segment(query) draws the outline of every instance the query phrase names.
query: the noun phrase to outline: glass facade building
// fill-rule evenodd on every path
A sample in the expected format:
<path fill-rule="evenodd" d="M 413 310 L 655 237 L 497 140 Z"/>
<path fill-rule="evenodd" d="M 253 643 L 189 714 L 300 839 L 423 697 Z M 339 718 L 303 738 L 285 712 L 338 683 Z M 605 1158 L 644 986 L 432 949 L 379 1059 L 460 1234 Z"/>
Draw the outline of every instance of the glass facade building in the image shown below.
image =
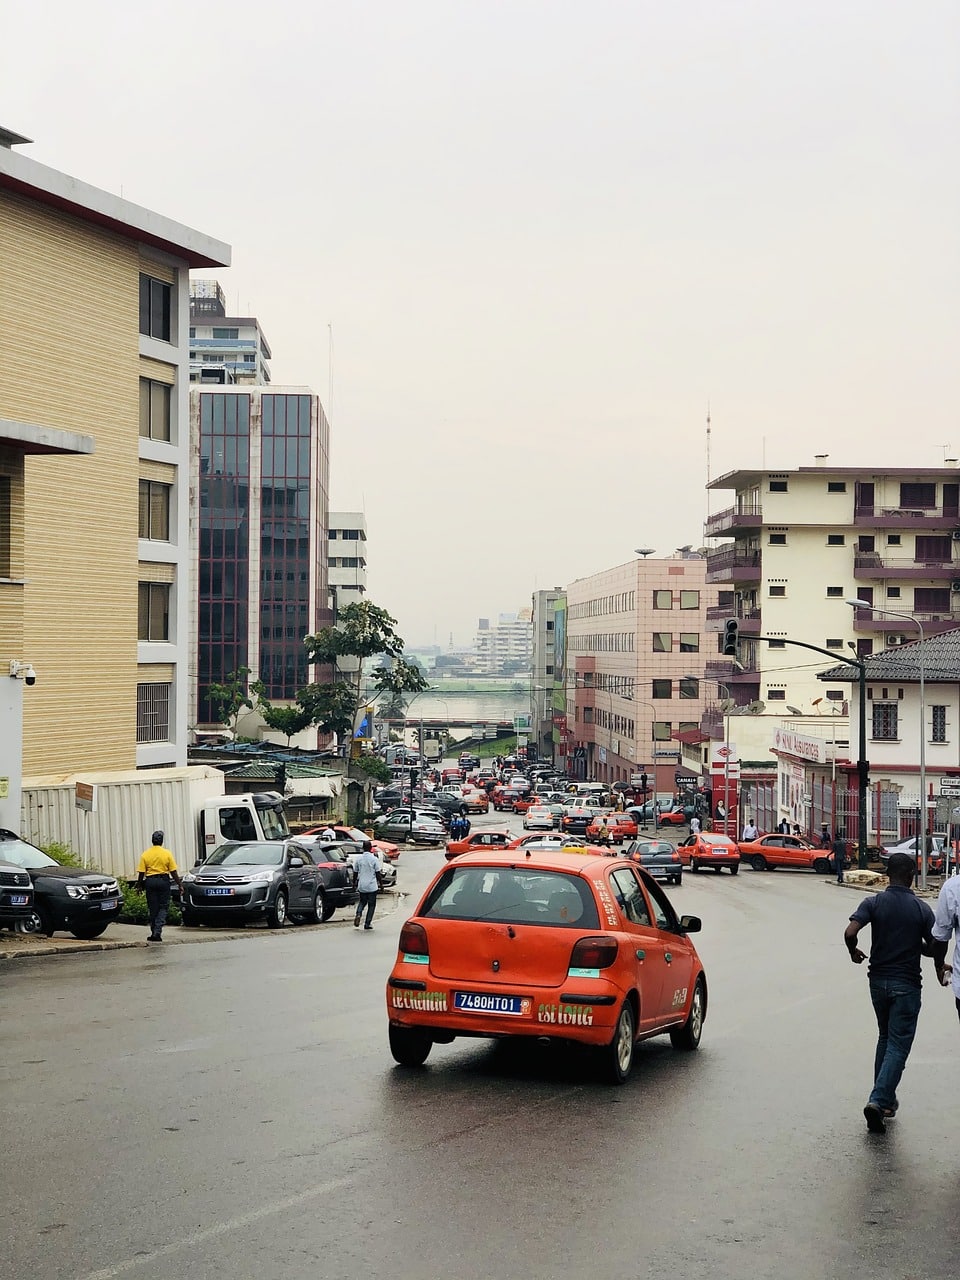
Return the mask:
<path fill-rule="evenodd" d="M 197 559 L 197 622 L 195 630 L 194 724 L 214 724 L 217 718 L 206 694 L 212 683 L 222 683 L 242 666 L 250 668 L 250 680 L 262 680 L 269 700 L 291 701 L 310 678 L 302 638 L 329 622 L 326 555 L 328 511 L 328 424 L 318 398 L 306 391 L 248 387 L 191 390 L 191 415 L 195 453 L 191 514 Z"/>

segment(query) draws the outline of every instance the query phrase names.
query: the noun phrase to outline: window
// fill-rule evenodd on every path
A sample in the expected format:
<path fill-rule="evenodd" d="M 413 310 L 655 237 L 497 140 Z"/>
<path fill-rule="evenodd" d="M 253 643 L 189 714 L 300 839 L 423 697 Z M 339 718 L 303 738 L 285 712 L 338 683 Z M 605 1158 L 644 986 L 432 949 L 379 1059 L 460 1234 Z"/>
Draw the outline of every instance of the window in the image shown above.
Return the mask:
<path fill-rule="evenodd" d="M 827 546 L 841 546 L 845 545 L 845 535 L 841 534 L 827 534 Z"/>
<path fill-rule="evenodd" d="M 555 622 L 552 620 L 546 622 L 546 629 L 548 632 L 555 630 Z"/>
<path fill-rule="evenodd" d="M 887 546 L 901 546 L 901 534 L 887 534 Z"/>
<path fill-rule="evenodd" d="M 655 590 L 653 593 L 653 605 L 654 609 L 661 609 L 670 610 L 673 606 L 673 594 L 671 590 Z"/>
<path fill-rule="evenodd" d="M 699 652 L 699 633 L 680 633 L 680 639 L 679 650 L 683 653 L 694 653 Z"/>
<path fill-rule="evenodd" d="M 652 697 L 655 699 L 668 699 L 672 697 L 672 681 L 668 679 L 653 679 L 652 684 Z"/>
<path fill-rule="evenodd" d="M 788 482 L 785 480 L 771 480 L 769 483 L 769 493 L 784 493 L 788 492 Z"/>
<path fill-rule="evenodd" d="M 680 609 L 699 609 L 700 601 L 700 594 L 699 590 L 681 590 L 680 595 Z"/>
<path fill-rule="evenodd" d="M 828 690 L 826 696 L 828 700 L 835 701 L 845 701 L 845 695 L 843 690 Z"/>
<path fill-rule="evenodd" d="M 901 588 L 898 586 L 892 586 L 887 588 L 887 595 L 888 599 L 899 599 L 901 595 Z"/>
<path fill-rule="evenodd" d="M 847 489 L 846 482 L 840 481 L 828 481 L 827 488 L 827 493 L 845 493 Z"/>
<path fill-rule="evenodd" d="M 825 642 L 825 647 L 829 649 L 842 649 L 844 641 L 840 638 L 828 638 Z"/>
<path fill-rule="evenodd" d="M 784 649 L 786 646 L 785 641 L 777 639 L 772 639 L 767 642 L 768 646 L 768 649 Z"/>
<path fill-rule="evenodd" d="M 139 484 L 139 538 L 169 542 L 169 513 L 171 486 L 163 483 L 141 480 Z"/>
<path fill-rule="evenodd" d="M 189 337 L 193 340 L 196 336 L 196 326 L 189 326 Z"/>
<path fill-rule="evenodd" d="M 140 407 L 139 433 L 141 437 L 165 441 L 170 441 L 171 386 L 141 377 L 139 381 Z"/>
<path fill-rule="evenodd" d="M 152 583 L 138 583 L 138 639 L 142 641 L 167 641 L 169 637 L 169 608 L 170 588 L 168 584 Z"/>
<path fill-rule="evenodd" d="M 669 741 L 672 734 L 672 727 L 671 722 L 658 721 L 654 721 L 652 727 L 652 738 L 656 741 Z"/>
<path fill-rule="evenodd" d="M 786 694 L 784 689 L 767 689 L 767 701 L 785 701 Z"/>
<path fill-rule="evenodd" d="M 872 739 L 877 740 L 898 740 L 898 705 L 894 702 L 874 702 L 872 709 Z"/>
<path fill-rule="evenodd" d="M 776 546 L 783 546 L 787 545 L 787 537 L 785 533 L 771 533 L 769 536 L 769 545 Z"/>
<path fill-rule="evenodd" d="M 682 677 L 679 682 L 679 697 L 689 699 L 695 699 L 699 697 L 699 679 L 692 677 Z"/>
<path fill-rule="evenodd" d="M 239 328 L 234 328 L 214 327 L 212 333 L 213 339 L 228 340 L 239 340 Z"/>
<path fill-rule="evenodd" d="M 859 535 L 857 545 L 860 552 L 875 552 L 875 539 L 874 535 Z"/>
<path fill-rule="evenodd" d="M 786 589 L 784 585 L 770 585 L 768 591 L 770 597 L 786 597 Z"/>
<path fill-rule="evenodd" d="M 628 867 L 612 873 L 611 878 L 614 895 L 622 913 L 627 920 L 636 925 L 651 927 L 651 923 L 642 892 L 635 876 Z"/>
<path fill-rule="evenodd" d="M 169 342 L 171 338 L 171 285 L 155 279 L 144 273 L 139 274 L 139 332 L 144 335 Z"/>
<path fill-rule="evenodd" d="M 243 362 L 253 364 L 256 360 L 256 353 L 243 353 Z"/>
<path fill-rule="evenodd" d="M 914 611 L 919 612 L 942 613 L 948 614 L 950 610 L 950 591 L 948 586 L 947 588 L 914 588 Z"/>
<path fill-rule="evenodd" d="M 672 652 L 672 633 L 659 632 L 653 634 L 653 651 L 658 652 Z"/>
<path fill-rule="evenodd" d="M 952 558 L 952 540 L 950 536 L 918 536 L 915 541 L 915 560 L 935 564 L 951 563 Z"/>
<path fill-rule="evenodd" d="M 828 586 L 826 589 L 826 594 L 827 598 L 838 598 L 842 599 L 844 595 L 844 588 L 841 586 Z"/>
<path fill-rule="evenodd" d="M 545 666 L 545 675 L 552 675 L 554 672 L 554 666 L 549 664 Z"/>
<path fill-rule="evenodd" d="M 337 540 L 337 530 L 332 528 L 328 530 L 328 540 Z"/>
<path fill-rule="evenodd" d="M 137 713 L 136 740 L 138 744 L 170 741 L 169 719 L 171 683 L 137 683 Z"/>
<path fill-rule="evenodd" d="M 931 740 L 935 743 L 944 743 L 947 741 L 946 730 L 946 717 L 947 709 L 945 705 L 933 705 L 931 709 L 932 713 L 932 729 Z"/>
<path fill-rule="evenodd" d="M 900 508 L 932 508 L 936 506 L 936 485 L 932 483 L 900 483 Z"/>
<path fill-rule="evenodd" d="M 11 526 L 12 504 L 12 480 L 10 476 L 0 476 L 0 578 L 9 578 L 11 574 Z"/>

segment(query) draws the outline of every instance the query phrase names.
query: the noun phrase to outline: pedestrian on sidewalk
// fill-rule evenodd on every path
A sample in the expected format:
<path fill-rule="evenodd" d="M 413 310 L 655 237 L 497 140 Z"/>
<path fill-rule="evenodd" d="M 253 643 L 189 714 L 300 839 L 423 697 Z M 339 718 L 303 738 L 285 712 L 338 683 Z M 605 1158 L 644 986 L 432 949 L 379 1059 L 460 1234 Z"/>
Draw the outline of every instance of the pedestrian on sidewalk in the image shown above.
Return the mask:
<path fill-rule="evenodd" d="M 691 836 L 700 834 L 702 827 L 700 819 L 695 813 L 690 820 L 690 832 Z"/>
<path fill-rule="evenodd" d="M 857 945 L 858 931 L 868 923 L 872 927 L 868 975 L 870 994 L 878 1024 L 873 1087 L 863 1113 L 870 1133 L 885 1133 L 886 1121 L 895 1117 L 899 1105 L 897 1090 L 915 1035 L 921 1004 L 921 955 L 935 955 L 934 912 L 912 892 L 915 864 L 907 854 L 892 854 L 887 863 L 888 887 L 881 893 L 864 899 L 850 918 L 843 937 L 853 963 L 861 964 L 867 957 Z"/>
<path fill-rule="evenodd" d="M 165 924 L 171 897 L 171 879 L 183 890 L 173 853 L 163 846 L 164 833 L 161 829 L 152 833 L 152 844 L 141 856 L 137 870 L 136 889 L 145 891 L 150 925 L 149 942 L 162 942 L 162 931 Z"/>
<path fill-rule="evenodd" d="M 380 864 L 377 855 L 371 850 L 365 850 L 356 857 L 354 864 L 357 876 L 358 899 L 353 927 L 359 928 L 364 909 L 366 910 L 365 930 L 371 930 L 379 890 L 380 872 Z"/>
<path fill-rule="evenodd" d="M 758 836 L 758 830 L 752 819 L 748 818 L 743 828 L 742 839 L 745 842 L 754 841 Z"/>
<path fill-rule="evenodd" d="M 937 976 L 942 986 L 952 986 L 957 1011 L 960 1016 L 960 967 L 957 963 L 956 945 L 952 964 L 946 964 L 946 954 L 951 937 L 960 938 L 960 876 L 954 875 L 943 882 L 937 901 L 933 931 L 934 945 L 933 954 Z"/>

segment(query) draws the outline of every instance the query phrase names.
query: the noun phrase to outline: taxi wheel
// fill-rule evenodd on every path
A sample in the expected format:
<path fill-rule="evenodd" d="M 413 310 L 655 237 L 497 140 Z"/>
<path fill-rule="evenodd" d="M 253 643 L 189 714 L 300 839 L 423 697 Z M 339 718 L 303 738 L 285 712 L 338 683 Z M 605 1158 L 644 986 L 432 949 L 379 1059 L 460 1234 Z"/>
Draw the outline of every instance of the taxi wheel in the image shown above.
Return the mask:
<path fill-rule="evenodd" d="M 694 991 L 689 1015 L 683 1025 L 670 1031 L 670 1039 L 674 1048 L 690 1051 L 697 1049 L 699 1045 L 706 1011 L 706 991 L 702 978 L 698 978 Z"/>
<path fill-rule="evenodd" d="M 392 1056 L 399 1065 L 410 1067 L 420 1067 L 426 1060 L 432 1046 L 432 1039 L 419 1029 L 401 1027 L 390 1025 L 389 1030 L 389 1043 Z"/>
<path fill-rule="evenodd" d="M 614 1084 L 623 1084 L 629 1077 L 633 1061 L 635 1034 L 635 1020 L 632 1005 L 628 1001 L 623 1004 L 611 1042 L 602 1052 L 605 1058 L 604 1067 L 607 1078 Z"/>
<path fill-rule="evenodd" d="M 815 873 L 823 875 L 829 874 L 831 870 L 831 865 L 829 859 L 825 858 L 817 858 L 813 864 L 813 869 Z"/>
<path fill-rule="evenodd" d="M 700 866 L 699 862 L 695 860 L 691 860 L 691 871 L 696 873 L 700 871 Z"/>

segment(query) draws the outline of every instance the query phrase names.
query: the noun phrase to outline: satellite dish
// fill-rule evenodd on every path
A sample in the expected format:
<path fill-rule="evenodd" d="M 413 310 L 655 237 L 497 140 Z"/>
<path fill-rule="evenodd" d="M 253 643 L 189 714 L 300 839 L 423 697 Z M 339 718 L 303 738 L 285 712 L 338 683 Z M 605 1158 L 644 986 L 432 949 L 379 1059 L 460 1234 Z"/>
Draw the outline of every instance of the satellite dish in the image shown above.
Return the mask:
<path fill-rule="evenodd" d="M 765 708 L 765 702 L 761 700 L 757 700 L 750 703 L 745 709 L 747 714 L 755 715 L 761 713 Z"/>
<path fill-rule="evenodd" d="M 720 700 L 719 709 L 725 714 L 729 713 L 735 710 L 737 705 L 733 699 L 728 698 Z"/>
<path fill-rule="evenodd" d="M 804 713 L 799 709 L 793 706 L 788 704 L 786 709 L 792 714 L 798 716 L 802 716 Z"/>

